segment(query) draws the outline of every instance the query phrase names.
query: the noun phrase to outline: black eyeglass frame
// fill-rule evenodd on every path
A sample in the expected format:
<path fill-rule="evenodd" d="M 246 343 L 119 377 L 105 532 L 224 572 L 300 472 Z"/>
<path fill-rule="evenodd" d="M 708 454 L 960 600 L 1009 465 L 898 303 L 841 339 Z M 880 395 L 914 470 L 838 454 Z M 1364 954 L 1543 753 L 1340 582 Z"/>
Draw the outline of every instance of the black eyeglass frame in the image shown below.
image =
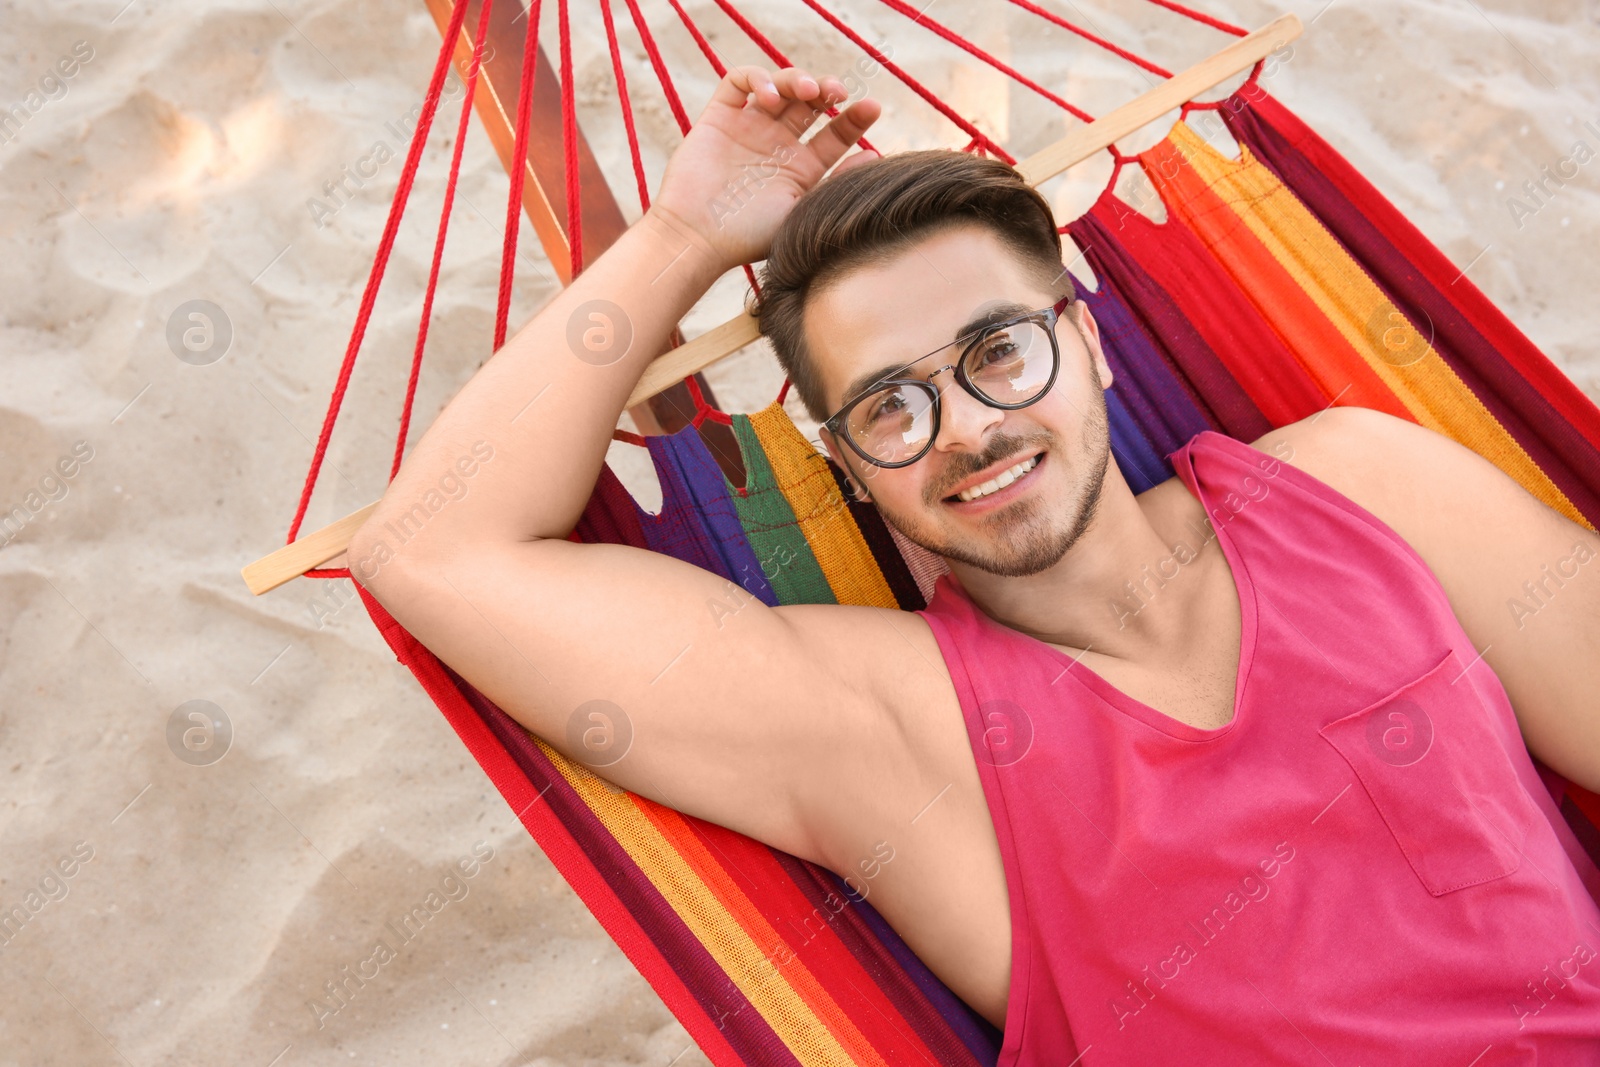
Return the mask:
<path fill-rule="evenodd" d="M 1015 410 L 1031 406 L 1049 393 L 1059 373 L 1061 360 L 1055 328 L 1064 310 L 1076 301 L 1069 294 L 1052 306 L 989 324 L 974 332 L 957 361 L 933 372 L 928 378 L 898 377 L 880 379 L 850 399 L 836 412 L 821 424 L 865 461 L 880 468 L 897 469 L 911 465 L 925 456 L 937 440 L 941 425 L 940 388 L 932 383 L 932 378 L 954 367 L 956 381 L 974 398 L 991 407 L 1004 410 Z M 1044 327 L 1052 348 L 1052 368 L 1048 379 L 1037 396 L 1018 404 L 1002 404 L 985 395 L 970 379 L 966 372 L 966 359 L 976 346 L 992 333 L 1025 322 L 1036 322 Z M 931 396 L 932 429 L 926 445 L 914 457 L 890 463 L 875 459 L 856 443 L 844 426 L 844 421 L 855 406 L 890 385 L 908 385 L 924 390 Z M 959 338 L 906 365 L 899 373 L 904 374 L 917 364 L 961 342 Z"/>

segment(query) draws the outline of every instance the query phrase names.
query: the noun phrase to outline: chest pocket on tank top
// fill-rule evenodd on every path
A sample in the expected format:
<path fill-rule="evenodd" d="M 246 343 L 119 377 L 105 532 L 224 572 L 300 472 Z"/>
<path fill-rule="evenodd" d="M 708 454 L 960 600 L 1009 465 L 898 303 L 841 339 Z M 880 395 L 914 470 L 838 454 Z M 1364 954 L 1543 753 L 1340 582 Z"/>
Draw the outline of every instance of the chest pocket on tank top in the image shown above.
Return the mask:
<path fill-rule="evenodd" d="M 1434 897 L 1505 876 L 1519 868 L 1524 841 L 1538 815 L 1490 722 L 1492 712 L 1466 680 L 1454 683 L 1464 668 L 1452 650 L 1428 672 L 1364 709 L 1323 726 L 1319 733 L 1349 762 L 1420 881 Z"/>

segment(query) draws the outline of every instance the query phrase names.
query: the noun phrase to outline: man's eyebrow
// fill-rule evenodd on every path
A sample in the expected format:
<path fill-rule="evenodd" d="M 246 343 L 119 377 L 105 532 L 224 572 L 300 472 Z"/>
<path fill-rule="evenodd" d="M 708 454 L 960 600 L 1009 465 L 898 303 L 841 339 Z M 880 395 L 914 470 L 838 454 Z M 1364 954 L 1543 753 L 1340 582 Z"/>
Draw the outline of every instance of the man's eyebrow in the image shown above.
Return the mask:
<path fill-rule="evenodd" d="M 1010 301 L 1003 301 L 991 305 L 984 311 L 957 328 L 951 341 L 941 348 L 954 344 L 999 320 L 1034 312 L 1036 308 Z M 843 395 L 847 402 L 885 377 L 897 377 L 912 364 L 913 360 L 895 363 L 859 375 L 847 385 Z"/>

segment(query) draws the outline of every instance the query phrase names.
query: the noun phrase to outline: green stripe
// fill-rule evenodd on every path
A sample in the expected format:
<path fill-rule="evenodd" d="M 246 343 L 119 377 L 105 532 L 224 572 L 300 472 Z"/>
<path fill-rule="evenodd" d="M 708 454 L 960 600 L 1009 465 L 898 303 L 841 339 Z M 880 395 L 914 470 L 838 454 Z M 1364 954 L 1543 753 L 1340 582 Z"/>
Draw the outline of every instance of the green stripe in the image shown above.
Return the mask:
<path fill-rule="evenodd" d="M 771 467 L 747 414 L 732 414 L 732 428 L 740 445 L 746 471 L 746 494 L 742 495 L 729 483 L 728 490 L 740 520 L 763 571 L 781 604 L 813 603 L 836 604 L 837 600 L 797 521 L 791 506 L 774 478 Z"/>

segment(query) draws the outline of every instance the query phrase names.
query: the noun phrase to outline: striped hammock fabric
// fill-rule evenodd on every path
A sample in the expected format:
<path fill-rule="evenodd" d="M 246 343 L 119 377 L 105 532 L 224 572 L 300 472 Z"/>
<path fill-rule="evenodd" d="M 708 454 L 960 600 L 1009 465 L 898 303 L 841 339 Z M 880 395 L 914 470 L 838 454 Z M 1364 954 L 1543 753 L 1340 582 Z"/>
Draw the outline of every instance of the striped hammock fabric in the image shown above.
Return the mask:
<path fill-rule="evenodd" d="M 1250 84 L 1215 108 L 1242 148 L 1237 161 L 1216 150 L 1183 121 L 1141 158 L 1168 212 L 1160 225 L 1107 193 L 1087 214 L 1063 227 L 1086 252 L 1100 287 L 1080 290 L 1101 327 L 1115 381 L 1107 396 L 1114 459 L 1137 493 L 1174 475 L 1166 457 L 1204 428 L 1247 440 L 1333 404 L 1370 406 L 1425 425 L 1480 452 L 1547 505 L 1592 530 L 1600 519 L 1600 411 L 1342 157 L 1257 85 Z M 731 832 L 617 789 L 534 738 L 429 653 L 363 591 L 369 612 L 396 654 L 414 672 L 542 849 L 715 1064 L 805 1065 L 994 1064 L 1002 1035 L 949 992 L 912 954 L 866 900 L 836 875 Z M 872 507 L 849 499 L 841 470 L 806 441 L 777 402 L 762 411 L 731 416 L 749 484 L 731 487 L 694 428 L 645 439 L 664 494 L 660 513 L 645 513 L 606 466 L 573 538 L 666 553 L 713 571 L 768 604 L 831 603 L 922 609 L 943 563 L 890 530 Z M 1600 861 L 1600 799 L 1546 774 L 1560 808 L 1590 854 Z"/>

